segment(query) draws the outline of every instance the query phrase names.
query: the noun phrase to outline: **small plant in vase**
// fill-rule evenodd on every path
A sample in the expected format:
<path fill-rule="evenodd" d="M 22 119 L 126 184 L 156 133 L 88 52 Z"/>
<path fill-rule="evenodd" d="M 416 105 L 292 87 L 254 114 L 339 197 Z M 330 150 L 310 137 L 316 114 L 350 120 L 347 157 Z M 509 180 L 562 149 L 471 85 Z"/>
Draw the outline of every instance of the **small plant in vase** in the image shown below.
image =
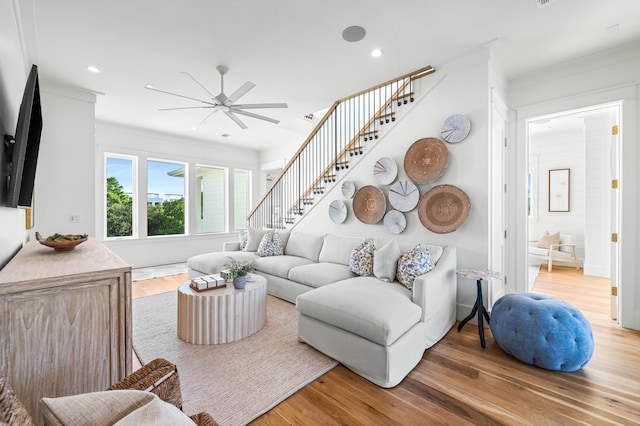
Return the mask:
<path fill-rule="evenodd" d="M 238 261 L 232 258 L 229 258 L 231 261 L 223 266 L 228 270 L 229 275 L 228 276 L 233 279 L 234 288 L 239 289 L 245 288 L 247 274 L 255 270 L 255 262 L 243 261 Z"/>

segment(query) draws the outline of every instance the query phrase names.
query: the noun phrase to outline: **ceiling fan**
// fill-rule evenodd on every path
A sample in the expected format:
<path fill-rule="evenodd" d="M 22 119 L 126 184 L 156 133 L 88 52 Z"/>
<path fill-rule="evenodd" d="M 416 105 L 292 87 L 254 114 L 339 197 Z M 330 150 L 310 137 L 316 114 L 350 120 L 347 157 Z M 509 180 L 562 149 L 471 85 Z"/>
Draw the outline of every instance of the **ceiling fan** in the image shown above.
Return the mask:
<path fill-rule="evenodd" d="M 216 67 L 221 77 L 221 90 L 218 95 L 214 95 L 203 85 L 187 72 L 182 72 L 197 84 L 207 95 L 210 100 L 204 100 L 178 94 L 158 89 L 151 85 L 144 86 L 145 88 L 151 90 L 199 102 L 205 105 L 187 107 L 165 108 L 159 110 L 162 111 L 196 109 L 211 109 L 212 111 L 202 120 L 201 125 L 207 122 L 217 111 L 222 111 L 240 127 L 243 129 L 249 128 L 236 114 L 238 114 L 278 124 L 279 120 L 246 111 L 246 109 L 279 108 L 286 108 L 289 106 L 285 103 L 238 104 L 234 103 L 256 85 L 249 80 L 229 96 L 226 96 L 224 92 L 224 76 L 228 71 L 228 67 L 221 65 Z"/>

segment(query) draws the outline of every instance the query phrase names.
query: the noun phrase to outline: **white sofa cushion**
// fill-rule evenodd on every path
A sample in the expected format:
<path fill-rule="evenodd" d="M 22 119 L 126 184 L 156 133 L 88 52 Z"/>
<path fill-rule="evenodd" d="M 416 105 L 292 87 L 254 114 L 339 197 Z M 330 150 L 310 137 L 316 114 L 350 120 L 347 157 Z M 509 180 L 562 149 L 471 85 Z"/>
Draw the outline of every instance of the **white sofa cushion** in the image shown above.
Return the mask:
<path fill-rule="evenodd" d="M 268 233 L 273 231 L 268 229 L 264 229 L 248 228 L 248 235 L 246 244 L 243 249 L 244 251 L 251 252 L 256 252 L 264 236 Z"/>
<path fill-rule="evenodd" d="M 374 277 L 356 277 L 325 286 L 303 294 L 296 298 L 296 308 L 302 314 L 322 322 L 347 331 L 378 344 L 385 346 L 390 345 L 421 320 L 421 308 L 412 302 L 412 292 L 399 284 L 385 283 Z"/>
<path fill-rule="evenodd" d="M 291 269 L 288 276 L 289 280 L 313 287 L 319 287 L 346 279 L 355 277 L 356 275 L 350 271 L 348 266 L 340 264 L 328 262 L 324 263 L 312 263 L 307 265 L 297 266 Z"/>
<path fill-rule="evenodd" d="M 324 240 L 319 257 L 319 262 L 327 262 L 345 265 L 348 266 L 353 249 L 364 241 L 364 237 L 350 237 L 328 234 L 324 236 Z"/>
<path fill-rule="evenodd" d="M 284 255 L 283 256 L 259 257 L 255 260 L 256 269 L 256 273 L 264 272 L 268 274 L 287 279 L 291 269 L 297 266 L 303 265 L 312 264 L 313 262 L 303 257 Z"/>
<path fill-rule="evenodd" d="M 292 231 L 285 248 L 285 255 L 298 256 L 308 259 L 314 262 L 318 262 L 319 256 L 324 240 L 324 235 L 320 234 L 314 234 L 301 231 Z"/>
<path fill-rule="evenodd" d="M 238 261 L 248 261 L 250 262 L 260 258 L 253 252 L 234 251 L 230 252 L 215 252 L 207 253 L 190 257 L 187 261 L 187 265 L 190 269 L 204 273 L 205 275 L 218 273 L 223 266 L 230 262 L 229 256 L 230 257 Z"/>
<path fill-rule="evenodd" d="M 46 424 L 59 426 L 64 425 L 82 425 L 105 426 L 116 425 L 121 426 L 169 424 L 174 425 L 194 425 L 193 421 L 176 407 L 159 399 L 157 395 L 148 392 L 133 390 L 113 390 L 53 398 L 42 398 L 41 402 L 42 412 Z"/>
<path fill-rule="evenodd" d="M 396 241 L 393 239 L 382 247 L 374 251 L 373 266 L 373 272 L 375 277 L 385 282 L 392 282 L 395 280 L 397 268 L 397 263 L 402 254 Z"/>

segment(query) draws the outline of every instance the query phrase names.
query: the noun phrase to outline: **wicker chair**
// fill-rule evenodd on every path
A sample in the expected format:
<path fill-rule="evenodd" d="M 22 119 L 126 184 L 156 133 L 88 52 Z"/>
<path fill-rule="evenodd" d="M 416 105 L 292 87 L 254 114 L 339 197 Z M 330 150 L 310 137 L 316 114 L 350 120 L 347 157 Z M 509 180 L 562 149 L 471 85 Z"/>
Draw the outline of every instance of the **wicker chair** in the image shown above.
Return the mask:
<path fill-rule="evenodd" d="M 164 401 L 172 404 L 182 410 L 182 401 L 179 377 L 175 365 L 163 359 L 158 358 L 150 362 L 112 386 L 107 390 L 141 390 L 150 392 L 155 394 Z M 33 420 L 4 378 L 0 377 L 0 424 L 7 424 L 11 426 L 34 426 Z M 208 413 L 202 412 L 189 417 L 199 426 L 217 426 L 218 424 Z"/>

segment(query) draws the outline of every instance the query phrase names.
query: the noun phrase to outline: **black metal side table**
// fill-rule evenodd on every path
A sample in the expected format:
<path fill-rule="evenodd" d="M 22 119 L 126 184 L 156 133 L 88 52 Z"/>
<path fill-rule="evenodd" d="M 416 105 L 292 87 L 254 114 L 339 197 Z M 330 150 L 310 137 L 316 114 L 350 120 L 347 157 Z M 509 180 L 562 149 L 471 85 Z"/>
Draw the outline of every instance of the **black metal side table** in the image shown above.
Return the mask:
<path fill-rule="evenodd" d="M 482 280 L 497 279 L 503 279 L 498 273 L 489 270 L 469 269 L 462 269 L 457 271 L 457 275 L 467 278 L 476 279 L 477 291 L 477 296 L 476 301 L 470 314 L 459 323 L 458 330 L 460 332 L 464 325 L 477 314 L 478 331 L 482 348 L 486 347 L 485 343 L 483 317 L 486 319 L 487 324 L 490 324 L 490 317 L 483 303 L 482 286 Z"/>

